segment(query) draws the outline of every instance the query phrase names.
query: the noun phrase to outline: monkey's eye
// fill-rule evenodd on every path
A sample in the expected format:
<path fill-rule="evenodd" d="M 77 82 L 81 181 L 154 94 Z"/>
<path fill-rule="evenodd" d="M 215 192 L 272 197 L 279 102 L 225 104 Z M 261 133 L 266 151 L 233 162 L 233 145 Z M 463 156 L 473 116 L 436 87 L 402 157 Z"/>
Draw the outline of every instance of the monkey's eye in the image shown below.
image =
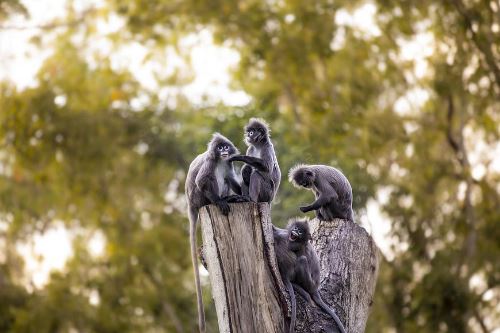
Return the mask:
<path fill-rule="evenodd" d="M 219 146 L 216 148 L 220 151 L 224 150 L 223 149 L 223 146 Z"/>
<path fill-rule="evenodd" d="M 224 148 L 224 150 L 229 150 L 229 146 L 225 145 Z"/>
<path fill-rule="evenodd" d="M 251 136 L 255 133 L 253 132 L 255 131 L 251 130 L 247 132 L 249 133 L 248 134 Z"/>

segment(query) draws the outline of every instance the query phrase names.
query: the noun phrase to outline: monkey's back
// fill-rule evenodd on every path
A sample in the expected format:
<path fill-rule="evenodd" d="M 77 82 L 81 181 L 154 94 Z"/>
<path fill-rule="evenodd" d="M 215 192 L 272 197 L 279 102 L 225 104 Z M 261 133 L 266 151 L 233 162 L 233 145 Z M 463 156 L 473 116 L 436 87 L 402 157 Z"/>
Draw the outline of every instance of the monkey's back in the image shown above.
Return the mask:
<path fill-rule="evenodd" d="M 208 157 L 208 152 L 203 153 L 198 155 L 190 164 L 186 178 L 185 185 L 185 192 L 188 205 L 196 207 L 193 208 L 198 208 L 209 203 L 196 184 L 196 178 L 204 162 Z"/>
<path fill-rule="evenodd" d="M 278 228 L 273 226 L 274 246 L 278 267 L 280 271 L 282 278 L 286 277 L 288 280 L 293 281 L 295 278 L 295 265 L 297 257 L 293 252 L 288 250 L 288 230 Z"/>
<path fill-rule="evenodd" d="M 338 198 L 337 202 L 338 204 L 346 214 L 346 218 L 353 220 L 352 201 L 353 199 L 352 188 L 349 181 L 345 175 L 339 170 L 333 167 L 324 165 L 310 165 L 309 168 L 314 171 L 315 174 L 320 176 L 321 181 L 325 181 L 329 183 L 338 194 Z"/>

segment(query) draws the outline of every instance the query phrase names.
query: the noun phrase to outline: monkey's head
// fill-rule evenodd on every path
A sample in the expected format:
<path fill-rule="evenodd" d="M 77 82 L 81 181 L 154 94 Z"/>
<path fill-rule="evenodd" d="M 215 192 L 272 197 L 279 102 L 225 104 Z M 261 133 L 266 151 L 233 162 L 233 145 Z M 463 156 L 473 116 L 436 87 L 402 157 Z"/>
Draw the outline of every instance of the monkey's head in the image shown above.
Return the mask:
<path fill-rule="evenodd" d="M 208 145 L 208 151 L 211 158 L 216 160 L 220 159 L 225 160 L 231 156 L 240 152 L 238 150 L 231 141 L 219 133 L 214 133 L 212 138 Z"/>
<path fill-rule="evenodd" d="M 257 118 L 251 118 L 248 123 L 244 128 L 245 132 L 244 136 L 246 145 L 258 145 L 264 143 L 266 143 L 269 138 L 270 134 L 270 130 L 268 125 L 263 119 Z"/>
<path fill-rule="evenodd" d="M 302 219 L 294 218 L 289 220 L 287 227 L 289 244 L 290 250 L 295 251 L 299 250 L 301 246 L 305 246 L 308 241 L 312 239 L 309 226 L 307 219 Z"/>
<path fill-rule="evenodd" d="M 309 166 L 301 164 L 298 164 L 290 169 L 289 174 L 289 181 L 296 187 L 311 188 L 314 182 L 315 178 L 315 174 L 313 170 Z"/>

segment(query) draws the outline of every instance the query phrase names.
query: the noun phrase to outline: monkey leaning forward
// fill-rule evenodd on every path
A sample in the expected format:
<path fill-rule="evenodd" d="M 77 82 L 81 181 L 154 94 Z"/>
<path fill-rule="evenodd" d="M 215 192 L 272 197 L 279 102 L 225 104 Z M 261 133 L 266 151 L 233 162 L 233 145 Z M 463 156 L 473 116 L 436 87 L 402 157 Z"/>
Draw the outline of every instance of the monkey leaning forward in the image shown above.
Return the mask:
<path fill-rule="evenodd" d="M 320 279 L 320 266 L 318 257 L 314 249 L 310 243 L 311 237 L 309 226 L 306 220 L 290 219 L 286 229 L 282 229 L 273 227 L 274 245 L 279 269 L 281 276 L 290 296 L 292 308 L 291 320 L 289 328 L 289 333 L 295 333 L 296 313 L 296 302 L 294 289 L 309 302 L 313 301 L 318 306 L 331 316 L 336 323 L 341 333 L 345 333 L 344 327 L 334 310 L 329 307 L 322 299 L 319 293 Z"/>
<path fill-rule="evenodd" d="M 211 204 L 215 204 L 221 211 L 224 215 L 228 215 L 230 208 L 228 204 L 228 197 L 233 193 L 233 197 L 241 196 L 241 186 L 236 177 L 233 166 L 229 159 L 232 155 L 240 153 L 230 140 L 218 133 L 215 133 L 208 145 L 207 151 L 197 156 L 190 165 L 185 184 L 185 191 L 187 200 L 190 225 L 190 238 L 191 254 L 194 271 L 197 297 L 199 328 L 201 333 L 205 332 L 205 319 L 198 266 L 196 246 L 197 242 L 196 231 L 199 209 L 203 206 Z"/>
<path fill-rule="evenodd" d="M 316 210 L 316 217 L 322 221 L 330 221 L 337 218 L 354 221 L 353 216 L 352 202 L 353 198 L 351 185 L 348 180 L 341 171 L 333 167 L 324 165 L 311 165 L 299 164 L 290 169 L 289 174 L 289 180 L 295 187 L 302 187 L 311 190 L 315 195 L 316 200 L 309 205 L 300 207 L 300 210 L 305 213 L 312 210 Z"/>

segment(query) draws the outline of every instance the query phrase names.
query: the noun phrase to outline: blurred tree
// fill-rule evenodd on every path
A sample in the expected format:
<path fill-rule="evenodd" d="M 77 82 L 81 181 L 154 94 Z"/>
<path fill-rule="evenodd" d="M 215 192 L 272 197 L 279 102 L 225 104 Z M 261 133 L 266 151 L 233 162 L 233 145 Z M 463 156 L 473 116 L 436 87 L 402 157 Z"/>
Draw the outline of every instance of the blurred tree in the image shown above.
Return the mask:
<path fill-rule="evenodd" d="M 278 156 L 284 173 L 296 162 L 323 163 L 341 167 L 353 184 L 357 220 L 365 219 L 368 200 L 378 200 L 391 227 L 391 249 L 382 268 L 368 332 L 477 332 L 489 332 L 500 323 L 496 310 L 500 299 L 500 236 L 497 225 L 500 220 L 499 173 L 494 161 L 498 150 L 500 114 L 500 19 L 498 2 L 365 1 L 180 1 L 108 0 L 105 7 L 59 32 L 55 41 L 41 40 L 54 51 L 40 71 L 38 87 L 19 91 L 7 82 L 0 89 L 0 204 L 1 220 L 8 223 L 4 238 L 0 286 L 9 286 L 9 292 L 1 293 L 0 329 L 18 332 L 92 331 L 101 332 L 146 331 L 193 332 L 195 308 L 187 245 L 182 183 L 189 161 L 202 150 L 212 131 L 220 131 L 236 141 L 248 116 L 263 116 L 271 123 Z M 89 54 L 99 34 L 96 24 L 116 14 L 127 22 L 125 28 L 108 36 L 115 52 L 137 41 L 148 48 L 150 58 L 168 57 L 164 47 L 172 47 L 185 56 L 183 37 L 208 30 L 216 42 L 239 51 L 241 61 L 233 74 L 232 86 L 252 95 L 252 102 L 244 107 L 204 104 L 195 106 L 182 94 L 175 95 L 173 106 L 160 98 L 158 92 L 141 86 L 127 70 L 118 70 L 108 56 Z M 55 220 L 63 221 L 70 230 L 82 230 L 74 240 L 74 254 L 64 271 L 52 275 L 48 285 L 30 292 L 22 284 L 22 259 L 15 252 L 16 243 L 50 227 Z M 311 199 L 307 192 L 294 190 L 284 181 L 273 209 L 273 222 L 281 225 L 297 212 L 298 204 Z M 105 253 L 97 257 L 89 252 L 87 244 L 91 235 L 100 232 L 106 241 Z M 189 74 L 177 72 L 157 80 L 162 87 L 182 87 Z M 368 27 L 363 28 L 345 21 L 356 12 L 364 13 Z M 208 303 L 211 327 L 216 330 L 214 310 Z M 76 14 L 70 10 L 67 19 L 73 23 Z M 9 13 L 2 1 L 0 14 Z"/>

